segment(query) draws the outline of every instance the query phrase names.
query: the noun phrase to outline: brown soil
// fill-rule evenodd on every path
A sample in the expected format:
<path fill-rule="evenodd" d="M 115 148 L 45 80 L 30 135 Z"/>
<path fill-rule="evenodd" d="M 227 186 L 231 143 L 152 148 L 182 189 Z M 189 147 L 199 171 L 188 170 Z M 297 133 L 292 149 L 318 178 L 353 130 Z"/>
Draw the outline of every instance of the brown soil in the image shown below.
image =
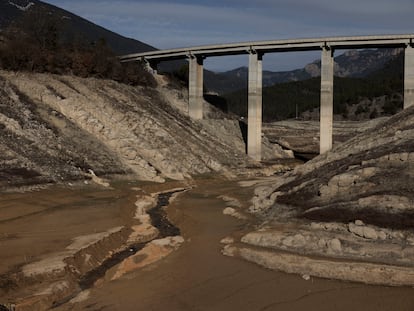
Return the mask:
<path fill-rule="evenodd" d="M 128 196 L 132 193 L 128 189 L 110 190 L 90 186 L 79 188 L 52 188 L 36 192 L 26 193 L 2 194 L 0 198 L 0 250 L 0 275 L 16 267 L 30 262 L 44 254 L 60 251 L 66 247 L 74 237 L 104 231 L 110 228 L 119 226 L 123 224 L 121 209 L 128 201 L 134 199 Z"/>
<path fill-rule="evenodd" d="M 216 197 L 223 194 L 237 198 L 245 204 L 251 194 L 250 190 L 242 189 L 234 183 L 215 180 L 198 180 L 198 187 L 185 194 L 172 203 L 168 210 L 169 216 L 180 229 L 187 242 L 180 249 L 162 261 L 126 275 L 117 281 L 105 282 L 92 289 L 88 299 L 82 302 L 62 305 L 56 310 L 216 310 L 350 310 L 414 310 L 414 290 L 410 288 L 396 288 L 366 285 L 313 278 L 307 282 L 299 276 L 267 270 L 239 259 L 226 257 L 221 254 L 221 239 L 235 232 L 239 235 L 250 227 L 245 223 L 223 215 L 222 211 L 226 206 L 225 202 Z"/>

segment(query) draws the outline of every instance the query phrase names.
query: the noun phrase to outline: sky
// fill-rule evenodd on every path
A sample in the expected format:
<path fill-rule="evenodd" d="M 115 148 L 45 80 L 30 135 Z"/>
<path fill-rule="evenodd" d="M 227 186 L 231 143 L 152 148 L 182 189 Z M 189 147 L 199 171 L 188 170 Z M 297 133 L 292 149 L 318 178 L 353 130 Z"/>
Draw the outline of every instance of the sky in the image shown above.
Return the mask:
<path fill-rule="evenodd" d="M 414 0 L 245 0 L 209 0 L 205 1 L 195 0 L 99 0 L 90 1 L 78 0 L 44 0 L 47 2 L 72 12 L 108 29 L 127 37 L 133 38 L 161 49 L 221 43 L 313 37 L 388 34 L 403 34 L 414 33 Z M 297 52 L 291 53 L 265 54 L 263 64 L 265 70 L 282 71 L 300 68 L 321 56 L 316 52 Z M 213 57 L 205 60 L 205 68 L 215 71 L 224 71 L 247 65 L 247 56 L 234 56 L 230 57 Z"/>

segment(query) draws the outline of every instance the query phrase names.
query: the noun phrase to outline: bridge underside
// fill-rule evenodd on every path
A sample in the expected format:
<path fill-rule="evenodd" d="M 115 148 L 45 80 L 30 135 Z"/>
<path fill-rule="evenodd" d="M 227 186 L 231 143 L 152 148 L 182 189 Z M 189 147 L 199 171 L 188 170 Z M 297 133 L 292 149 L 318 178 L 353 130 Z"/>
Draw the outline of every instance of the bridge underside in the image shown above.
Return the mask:
<path fill-rule="evenodd" d="M 183 58 L 188 58 L 189 62 L 189 116 L 195 120 L 203 119 L 203 61 L 205 57 L 212 56 L 244 54 L 249 53 L 248 98 L 248 129 L 247 152 L 252 159 L 257 161 L 261 161 L 262 93 L 262 58 L 265 53 L 277 52 L 296 51 L 322 50 L 321 61 L 320 125 L 320 153 L 328 152 L 332 147 L 333 137 L 333 89 L 334 67 L 334 50 L 347 48 L 386 47 L 397 47 L 404 48 L 405 55 L 404 70 L 404 108 L 414 105 L 414 52 L 413 43 L 414 35 L 349 37 L 333 38 L 284 40 L 198 47 L 183 49 L 168 50 L 128 55 L 120 58 L 124 61 L 143 59 L 150 62 Z"/>

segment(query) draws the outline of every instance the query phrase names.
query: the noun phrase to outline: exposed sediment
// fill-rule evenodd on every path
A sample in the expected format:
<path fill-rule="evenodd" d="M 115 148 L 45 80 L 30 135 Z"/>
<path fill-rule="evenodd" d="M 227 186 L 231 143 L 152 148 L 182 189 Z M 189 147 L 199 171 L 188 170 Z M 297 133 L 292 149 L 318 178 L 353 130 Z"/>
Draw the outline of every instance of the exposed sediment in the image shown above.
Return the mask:
<path fill-rule="evenodd" d="M 77 237 L 62 251 L 55 253 L 47 254 L 31 263 L 24 265 L 17 270 L 3 275 L 0 292 L 3 301 L 14 305 L 16 310 L 44 310 L 68 301 L 94 285 L 98 280 L 105 281 L 116 279 L 127 273 L 152 263 L 163 258 L 179 247 L 184 241 L 179 235 L 179 230 L 169 223 L 163 210 L 168 204 L 171 195 L 184 191 L 184 187 L 170 191 L 148 195 L 143 193 L 136 196 L 135 206 L 125 209 L 126 222 L 124 226 L 113 228 L 103 232 Z M 137 258 L 143 255 L 148 258 L 139 263 Z M 107 277 L 108 271 L 113 271 L 110 278 Z M 151 217 L 150 213 L 155 214 L 160 217 Z M 3 282 L 7 278 L 9 282 Z"/>

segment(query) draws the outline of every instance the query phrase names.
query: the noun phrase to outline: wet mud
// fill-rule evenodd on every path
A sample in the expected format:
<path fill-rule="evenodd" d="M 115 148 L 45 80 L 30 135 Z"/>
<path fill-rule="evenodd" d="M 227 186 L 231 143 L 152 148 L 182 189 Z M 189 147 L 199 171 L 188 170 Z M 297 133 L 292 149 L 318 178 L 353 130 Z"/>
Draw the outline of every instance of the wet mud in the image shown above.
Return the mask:
<path fill-rule="evenodd" d="M 150 216 L 152 225 L 159 230 L 159 234 L 158 238 L 164 238 L 164 237 L 180 235 L 180 229 L 171 223 L 167 216 L 166 207 L 168 206 L 170 198 L 173 194 L 182 191 L 173 191 L 171 192 L 159 193 L 158 198 L 157 205 L 153 208 L 148 211 L 148 213 Z"/>
<path fill-rule="evenodd" d="M 85 290 L 93 287 L 97 280 L 103 278 L 108 270 L 117 265 L 129 257 L 136 254 L 139 251 L 143 249 L 148 242 L 146 243 L 139 243 L 131 246 L 115 254 L 103 262 L 100 266 L 81 277 L 78 283 L 81 290 Z M 181 191 L 172 191 L 170 192 L 165 192 L 158 195 L 157 205 L 147 212 L 150 216 L 152 225 L 158 229 L 159 233 L 158 238 L 164 238 L 164 237 L 180 235 L 180 230 L 170 222 L 167 216 L 166 208 L 172 195 Z"/>

